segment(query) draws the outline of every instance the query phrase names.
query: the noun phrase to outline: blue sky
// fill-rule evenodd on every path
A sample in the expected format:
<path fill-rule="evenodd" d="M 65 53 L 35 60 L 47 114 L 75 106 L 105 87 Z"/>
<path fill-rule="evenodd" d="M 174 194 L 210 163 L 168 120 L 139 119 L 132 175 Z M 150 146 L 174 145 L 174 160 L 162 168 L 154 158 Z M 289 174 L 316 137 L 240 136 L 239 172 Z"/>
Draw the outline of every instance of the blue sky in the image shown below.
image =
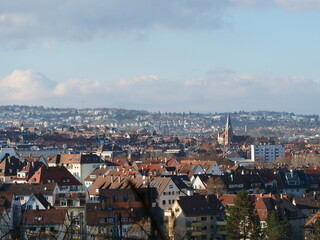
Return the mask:
<path fill-rule="evenodd" d="M 320 34 L 320 0 L 164 0 L 160 1 L 152 0 L 68 0 L 60 1 L 38 0 L 0 0 L 0 86 L 3 92 L 0 104 L 19 104 L 69 107 L 117 107 L 155 111 L 175 111 L 212 112 L 265 110 L 284 111 L 309 114 L 320 114 L 317 105 L 320 94 L 320 70 L 318 66 Z"/>

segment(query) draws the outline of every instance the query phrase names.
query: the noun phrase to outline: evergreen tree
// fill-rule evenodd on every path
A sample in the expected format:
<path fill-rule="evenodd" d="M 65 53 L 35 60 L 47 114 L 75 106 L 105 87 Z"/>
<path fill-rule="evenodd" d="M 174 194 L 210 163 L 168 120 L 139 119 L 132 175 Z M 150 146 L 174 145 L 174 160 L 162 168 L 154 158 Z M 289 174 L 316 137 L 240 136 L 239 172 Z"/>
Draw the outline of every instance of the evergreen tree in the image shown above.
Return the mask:
<path fill-rule="evenodd" d="M 265 238 L 265 239 L 272 240 L 292 240 L 294 239 L 292 227 L 290 223 L 287 218 L 282 219 L 282 220 L 278 218 L 277 214 L 274 210 L 268 214 L 268 217 L 266 221 L 267 225 L 267 226 L 264 232 Z"/>
<path fill-rule="evenodd" d="M 254 203 L 250 196 L 245 192 L 240 192 L 235 199 L 234 206 L 230 208 L 226 226 L 227 230 L 227 236 L 228 240 L 234 240 L 247 239 L 256 240 L 261 238 L 261 234 L 260 221 L 256 211 Z"/>
<path fill-rule="evenodd" d="M 282 235 L 280 239 L 285 240 L 294 240 L 295 238 L 292 226 L 289 221 L 285 216 L 283 220 L 282 218 L 280 225 L 281 225 L 281 229 Z"/>
<path fill-rule="evenodd" d="M 272 211 L 272 212 L 268 214 L 268 217 L 266 221 L 267 226 L 264 232 L 266 239 L 273 240 L 277 240 L 281 238 L 281 231 L 280 222 L 277 215 L 275 211 Z"/>
<path fill-rule="evenodd" d="M 312 236 L 312 240 L 320 240 L 320 218 L 318 217 L 315 221 L 314 226 L 313 224 L 314 231 L 314 235 Z"/>

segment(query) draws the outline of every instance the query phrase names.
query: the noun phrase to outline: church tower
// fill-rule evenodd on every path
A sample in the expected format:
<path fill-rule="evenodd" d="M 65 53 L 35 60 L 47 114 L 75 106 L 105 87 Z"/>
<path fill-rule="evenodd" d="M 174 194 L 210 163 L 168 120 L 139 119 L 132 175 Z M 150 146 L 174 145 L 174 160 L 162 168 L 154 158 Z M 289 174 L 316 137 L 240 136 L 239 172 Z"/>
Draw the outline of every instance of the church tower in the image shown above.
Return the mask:
<path fill-rule="evenodd" d="M 234 135 L 231 122 L 230 118 L 230 114 L 228 114 L 227 117 L 226 125 L 224 133 L 224 145 L 229 145 L 231 142 L 233 135 Z"/>

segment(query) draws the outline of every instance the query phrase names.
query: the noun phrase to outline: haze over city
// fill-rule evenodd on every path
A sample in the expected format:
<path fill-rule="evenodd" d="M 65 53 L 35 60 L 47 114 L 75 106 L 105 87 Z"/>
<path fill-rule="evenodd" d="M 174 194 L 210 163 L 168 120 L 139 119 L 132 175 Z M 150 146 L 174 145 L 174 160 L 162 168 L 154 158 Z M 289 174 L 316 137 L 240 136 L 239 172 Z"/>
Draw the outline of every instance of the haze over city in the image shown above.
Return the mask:
<path fill-rule="evenodd" d="M 1 104 L 20 104 L 65 107 L 118 107 L 156 111 L 165 111 L 224 112 L 242 110 L 250 111 L 263 110 L 284 111 L 307 114 L 320 114 L 316 106 L 320 89 L 320 73 L 317 65 L 319 53 L 319 21 L 320 1 L 308 0 L 214 0 L 194 1 L 190 0 L 176 1 L 169 0 L 157 1 L 138 0 L 134 1 L 84 1 L 2 0 L 0 4 L 0 54 L 1 58 L 0 83 L 2 94 Z"/>

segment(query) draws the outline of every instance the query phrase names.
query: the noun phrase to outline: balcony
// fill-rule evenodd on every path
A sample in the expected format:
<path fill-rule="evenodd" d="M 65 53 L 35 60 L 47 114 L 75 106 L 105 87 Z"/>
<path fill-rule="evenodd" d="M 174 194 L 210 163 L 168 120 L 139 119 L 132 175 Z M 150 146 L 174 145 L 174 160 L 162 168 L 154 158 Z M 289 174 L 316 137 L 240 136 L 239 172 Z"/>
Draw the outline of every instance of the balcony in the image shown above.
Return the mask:
<path fill-rule="evenodd" d="M 191 231 L 191 236 L 201 236 L 202 234 L 202 232 L 200 231 L 197 232 L 193 231 L 192 233 Z"/>
<path fill-rule="evenodd" d="M 216 221 L 216 225 L 221 225 L 219 226 L 223 225 L 222 226 L 226 225 L 227 222 L 225 221 Z"/>
<path fill-rule="evenodd" d="M 192 222 L 191 225 L 193 227 L 198 227 L 202 226 L 202 223 L 200 222 Z"/>
<path fill-rule="evenodd" d="M 227 231 L 225 230 L 218 230 L 217 233 L 217 235 L 227 235 Z"/>

